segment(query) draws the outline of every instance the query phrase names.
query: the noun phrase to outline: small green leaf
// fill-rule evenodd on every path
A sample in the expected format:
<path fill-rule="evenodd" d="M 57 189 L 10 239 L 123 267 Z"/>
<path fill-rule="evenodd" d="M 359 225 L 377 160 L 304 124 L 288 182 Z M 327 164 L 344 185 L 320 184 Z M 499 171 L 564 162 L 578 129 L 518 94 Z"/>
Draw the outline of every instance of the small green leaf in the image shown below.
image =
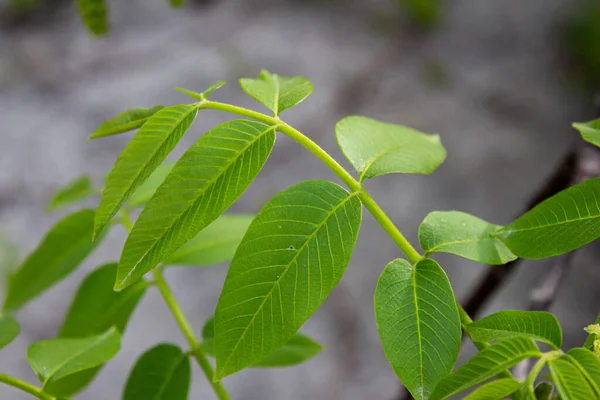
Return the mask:
<path fill-rule="evenodd" d="M 338 143 L 344 154 L 359 174 L 360 181 L 382 175 L 393 173 L 432 174 L 446 158 L 446 152 L 441 143 L 439 135 L 424 134 L 414 129 L 399 125 L 381 122 L 363 116 L 350 116 L 344 118 L 337 123 L 335 129 Z"/>
<path fill-rule="evenodd" d="M 15 318 L 10 315 L 3 315 L 0 319 L 0 350 L 7 346 L 9 344 L 17 337 L 20 332 L 20 328 Z"/>
<path fill-rule="evenodd" d="M 596 394 L 597 398 L 600 398 L 600 359 L 593 353 L 587 349 L 583 348 L 573 348 L 567 352 L 566 358 L 574 364 L 586 379 Z"/>
<path fill-rule="evenodd" d="M 600 337 L 594 333 L 590 333 L 586 339 L 586 340 L 583 347 L 587 348 L 588 349 L 593 350 L 594 346 L 594 342 L 597 340 L 600 340 Z M 600 324 L 600 315 L 599 315 L 596 320 L 595 324 Z"/>
<path fill-rule="evenodd" d="M 594 120 L 583 123 L 573 123 L 573 127 L 579 131 L 583 139 L 588 142 L 596 146 L 600 147 L 600 118 Z"/>
<path fill-rule="evenodd" d="M 78 0 L 79 11 L 83 22 L 92 34 L 96 36 L 104 36 L 109 30 L 107 6 L 105 0 Z"/>
<path fill-rule="evenodd" d="M 128 205 L 131 209 L 145 205 L 153 196 L 158 188 L 170 173 L 175 164 L 173 163 L 167 163 L 158 167 L 149 177 L 129 198 Z"/>
<path fill-rule="evenodd" d="M 560 395 L 562 400 L 588 400 L 597 398 L 592 388 L 581 373 L 578 368 L 569 362 L 563 359 L 556 359 L 554 360 L 549 360 L 548 365 L 554 382 Z"/>
<path fill-rule="evenodd" d="M 134 130 L 140 128 L 152 115 L 165 108 L 161 104 L 150 108 L 137 107 L 129 109 L 102 123 L 88 139 L 93 139 L 110 136 Z"/>
<path fill-rule="evenodd" d="M 223 214 L 172 255 L 165 263 L 171 265 L 203 266 L 212 265 L 228 261 L 232 259 L 235 252 L 255 215 L 245 214 Z"/>
<path fill-rule="evenodd" d="M 204 91 L 200 93 L 186 89 L 182 88 L 175 88 L 176 91 L 186 94 L 192 98 L 196 100 L 202 101 L 207 100 L 209 95 L 216 90 L 226 85 L 226 82 L 218 81 L 210 86 Z"/>
<path fill-rule="evenodd" d="M 436 387 L 430 397 L 430 400 L 439 400 L 448 398 L 457 394 L 491 378 L 500 372 L 515 365 L 523 360 L 534 357 L 538 358 L 543 356 L 533 341 L 524 337 L 515 337 L 503 340 L 481 351 L 451 374 L 442 380 Z"/>
<path fill-rule="evenodd" d="M 536 387 L 534 392 L 536 400 L 551 400 L 552 398 L 554 388 L 552 384 L 547 382 L 540 382 Z"/>
<path fill-rule="evenodd" d="M 512 378 L 505 378 L 492 381 L 481 386 L 467 396 L 464 400 L 500 400 L 504 399 L 521 388 L 524 384 Z"/>
<path fill-rule="evenodd" d="M 99 335 L 77 339 L 56 339 L 43 341 L 32 344 L 27 351 L 27 359 L 30 365 L 41 381 L 46 385 L 74 373 L 98 366 L 108 361 L 118 352 L 120 345 L 120 336 L 118 330 L 114 327 Z"/>
<path fill-rule="evenodd" d="M 258 122 L 242 120 L 233 120 L 219 125 L 208 132 L 186 151 L 143 210 L 135 224 L 125 244 L 119 266 L 115 288 L 119 290 L 136 281 L 158 264 L 169 257 L 218 217 L 234 203 L 257 176 L 269 156 L 275 140 L 275 128 Z"/>
<path fill-rule="evenodd" d="M 164 160 L 177 144 L 191 125 L 197 115 L 197 108 L 191 105 L 177 105 L 162 109 L 150 117 L 119 156 L 113 168 L 109 173 L 96 215 L 94 237 L 96 239 L 123 205 L 141 184 L 146 181 L 151 174 Z"/>
<path fill-rule="evenodd" d="M 84 175 L 73 180 L 56 192 L 46 207 L 47 211 L 51 212 L 78 202 L 90 197 L 94 195 L 95 193 L 92 180 L 88 175 Z"/>
<path fill-rule="evenodd" d="M 496 234 L 514 254 L 520 257 L 532 259 L 541 259 L 567 253 L 582 246 L 600 237 L 600 206 L 598 202 L 600 195 L 600 178 L 594 178 L 569 188 L 544 201 L 498 232 Z"/>
<path fill-rule="evenodd" d="M 169 344 L 160 344 L 145 352 L 137 361 L 130 374 L 124 390 L 123 400 L 187 400 L 189 391 L 191 374 L 190 369 L 190 361 L 188 357 L 179 347 Z"/>
<path fill-rule="evenodd" d="M 385 354 L 402 383 L 417 400 L 427 399 L 438 383 L 451 372 L 460 351 L 461 339 L 461 325 L 457 307 L 450 283 L 443 269 L 432 259 L 422 259 L 413 268 L 407 260 L 397 259 L 389 263 L 381 274 L 375 292 L 374 302 L 377 327 Z"/>
<path fill-rule="evenodd" d="M 94 214 L 93 210 L 83 210 L 64 217 L 52 228 L 34 251 L 28 257 L 10 279 L 4 310 L 14 310 L 19 308 L 65 277 L 79 266 L 95 247 L 96 243 L 92 243 L 92 237 Z"/>
<path fill-rule="evenodd" d="M 466 331 L 474 342 L 489 342 L 517 336 L 526 336 L 534 340 L 543 342 L 548 344 L 555 349 L 560 349 L 562 342 L 562 333 L 560 325 L 558 321 L 554 315 L 548 312 L 540 311 L 528 311 L 506 310 L 492 314 L 465 326 Z"/>
<path fill-rule="evenodd" d="M 443 252 L 455 254 L 471 260 L 486 264 L 499 265 L 512 261 L 517 258 L 500 240 L 491 234 L 503 227 L 492 224 L 468 214 L 456 211 L 442 212 L 437 211 L 429 214 L 419 227 L 419 241 L 422 248 L 429 254 L 437 252 Z"/>
<path fill-rule="evenodd" d="M 264 207 L 251 224 L 231 263 L 217 307 L 215 317 L 216 379 L 222 378 L 259 362 L 287 343 L 310 316 L 318 309 L 341 278 L 348 264 L 359 231 L 361 219 L 361 203 L 355 194 L 351 194 L 336 184 L 326 181 L 304 181 L 279 193 Z"/>
<path fill-rule="evenodd" d="M 311 338 L 300 333 L 297 333 L 282 347 L 275 351 L 264 359 L 251 367 L 256 368 L 265 368 L 284 367 L 296 365 L 302 363 L 311 359 L 323 350 L 322 346 Z M 205 324 L 202 331 L 203 337 L 203 347 L 207 354 L 214 355 L 214 318 L 210 318 Z"/>
<path fill-rule="evenodd" d="M 240 79 L 240 84 L 244 92 L 268 108 L 276 116 L 285 110 L 293 107 L 301 102 L 311 94 L 314 89 L 313 85 L 306 77 L 281 77 L 266 70 L 262 70 L 258 79 L 244 78 Z"/>

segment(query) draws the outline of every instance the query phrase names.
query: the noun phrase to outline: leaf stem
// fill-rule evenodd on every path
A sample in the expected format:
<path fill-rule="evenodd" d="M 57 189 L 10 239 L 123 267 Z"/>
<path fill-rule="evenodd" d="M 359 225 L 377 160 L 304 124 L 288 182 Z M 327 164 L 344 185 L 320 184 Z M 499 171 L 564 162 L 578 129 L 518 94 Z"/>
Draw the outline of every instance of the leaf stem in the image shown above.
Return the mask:
<path fill-rule="evenodd" d="M 55 400 L 55 397 L 45 392 L 41 389 L 35 386 L 21 380 L 17 378 L 3 374 L 0 374 L 0 382 L 4 383 L 10 386 L 14 387 L 32 395 L 37 398 L 41 400 Z"/>
<path fill-rule="evenodd" d="M 154 279 L 153 282 L 157 287 L 163 298 L 178 324 L 183 335 L 190 346 L 191 350 L 190 352 L 194 357 L 207 378 L 219 400 L 231 400 L 225 388 L 221 382 L 213 382 L 214 374 L 213 368 L 208 359 L 202 345 L 196 338 L 192 328 L 162 274 L 162 270 L 159 266 L 152 270 Z M 122 210 L 120 213 L 121 221 L 129 233 L 132 230 L 133 224 L 127 212 Z"/>
<path fill-rule="evenodd" d="M 203 101 L 196 104 L 199 109 L 204 108 L 223 111 L 254 119 L 276 127 L 281 132 L 293 139 L 308 150 L 333 171 L 352 192 L 356 193 L 368 210 L 395 242 L 413 265 L 423 258 L 419 253 L 402 234 L 394 224 L 359 182 L 351 175 L 332 157 L 316 143 L 296 129 L 281 120 L 277 117 L 273 117 L 257 112 L 233 105 L 211 101 Z"/>
<path fill-rule="evenodd" d="M 524 390 L 531 398 L 535 398 L 535 391 L 534 386 L 536 378 L 544 367 L 547 361 L 547 357 L 543 357 L 538 360 L 528 375 L 524 383 Z"/>

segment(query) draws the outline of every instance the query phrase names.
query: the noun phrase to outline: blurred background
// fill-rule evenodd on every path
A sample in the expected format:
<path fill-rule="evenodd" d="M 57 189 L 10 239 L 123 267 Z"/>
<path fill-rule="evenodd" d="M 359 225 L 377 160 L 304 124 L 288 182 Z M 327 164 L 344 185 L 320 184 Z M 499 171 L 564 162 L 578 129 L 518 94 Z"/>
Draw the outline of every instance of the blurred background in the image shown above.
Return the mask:
<path fill-rule="evenodd" d="M 57 188 L 83 173 L 90 173 L 98 184 L 132 134 L 88 142 L 87 138 L 100 123 L 129 107 L 190 102 L 171 88 L 178 86 L 200 91 L 219 79 L 230 83 L 213 95 L 214 99 L 263 110 L 243 94 L 236 83 L 240 77 L 256 77 L 262 67 L 284 76 L 305 75 L 316 85 L 312 97 L 281 116 L 316 141 L 348 167 L 336 145 L 332 126 L 343 115 L 360 114 L 440 134 L 449 154 L 446 162 L 431 176 L 388 175 L 366 182 L 368 190 L 414 244 L 419 223 L 432 210 L 461 210 L 502 225 L 516 217 L 580 139 L 570 122 L 595 118 L 594 92 L 600 76 L 600 6 L 597 0 L 190 0 L 182 9 L 170 9 L 164 0 L 109 1 L 110 33 L 103 39 L 93 39 L 81 24 L 72 0 L 0 0 L 0 226 L 6 251 L 0 252 L 7 266 L 26 255 L 60 216 L 43 212 L 48 199 Z M 301 330 L 325 345 L 327 350 L 304 365 L 281 370 L 250 369 L 223 380 L 235 400 L 274 399 L 391 400 L 399 397 L 400 386 L 383 353 L 374 323 L 372 297 L 378 276 L 387 262 L 400 256 L 398 248 L 366 212 L 359 240 L 346 275 L 325 304 Z M 0 356 L 0 371 L 35 383 L 35 377 L 24 357 L 29 343 L 55 336 L 80 281 L 92 269 L 119 256 L 126 233 L 116 227 L 99 249 L 73 274 L 16 314 L 23 333 Z M 79 399 L 94 400 L 118 399 L 132 364 L 143 351 L 161 341 L 186 344 L 158 292 L 150 291 L 134 314 L 123 340 L 122 349 Z M 566 347 L 580 345 L 587 335 L 582 328 L 594 320 L 600 310 L 600 246 L 592 244 L 578 252 L 551 308 L 563 325 Z M 273 194 L 303 179 L 337 179 L 309 153 L 281 135 L 267 166 L 232 211 L 256 213 Z M 197 332 L 213 312 L 226 272 L 226 265 L 209 268 L 169 268 L 166 275 Z M 551 261 L 523 262 L 479 315 L 503 309 L 528 309 L 533 289 L 547 272 Z M 436 257 L 450 276 L 458 299 L 466 299 L 488 268 L 450 255 Z M 175 158 L 206 130 L 231 116 L 204 110 L 171 158 Z M 196 367 L 190 399 L 213 399 L 214 394 Z M 0 399 L 24 400 L 30 397 L 0 385 Z"/>

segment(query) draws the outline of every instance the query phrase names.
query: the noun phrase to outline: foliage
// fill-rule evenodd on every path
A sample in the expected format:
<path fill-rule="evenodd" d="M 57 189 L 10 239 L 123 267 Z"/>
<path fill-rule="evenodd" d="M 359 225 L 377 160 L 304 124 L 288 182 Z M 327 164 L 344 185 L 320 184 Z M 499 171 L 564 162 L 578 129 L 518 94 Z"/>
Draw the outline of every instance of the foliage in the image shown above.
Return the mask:
<path fill-rule="evenodd" d="M 394 173 L 432 174 L 447 157 L 439 136 L 361 116 L 345 117 L 334 129 L 341 149 L 357 172 L 356 179 L 312 140 L 280 119 L 279 113 L 300 103 L 314 90 L 305 77 L 282 77 L 263 70 L 257 79 L 241 79 L 242 90 L 270 110 L 270 115 L 208 99 L 224 83 L 218 82 L 202 92 L 178 88 L 195 102 L 151 109 L 130 109 L 102 124 L 93 137 L 108 136 L 139 128 L 110 171 L 96 211 L 82 209 L 59 220 L 11 277 L 0 323 L 0 348 L 10 343 L 20 332 L 14 313 L 79 267 L 113 224 L 122 224 L 129 232 L 120 260 L 95 269 L 83 280 L 57 337 L 32 344 L 26 356 L 43 385 L 39 388 L 0 373 L 0 380 L 45 400 L 64 398 L 82 391 L 119 350 L 121 337 L 145 292 L 156 286 L 173 315 L 189 346 L 189 351 L 168 343 L 157 344 L 143 354 L 133 367 L 123 393 L 124 400 L 166 399 L 183 400 L 189 397 L 191 358 L 199 364 L 219 399 L 230 399 L 220 379 L 248 368 L 286 367 L 309 361 L 324 349 L 315 341 L 297 331 L 318 310 L 341 279 L 349 263 L 361 227 L 363 207 L 372 214 L 407 257 L 392 260 L 382 271 L 374 293 L 375 321 L 385 354 L 399 379 L 417 400 L 445 399 L 476 388 L 467 399 L 539 399 L 551 397 L 555 387 L 561 399 L 587 400 L 600 397 L 600 327 L 596 322 L 585 329 L 591 334 L 583 347 L 562 351 L 562 329 L 557 319 L 548 312 L 504 310 L 474 321 L 459 307 L 444 269 L 432 258 L 443 252 L 484 263 L 501 265 L 520 257 L 537 259 L 567 253 L 600 237 L 600 178 L 588 180 L 551 197 L 504 227 L 458 211 L 436 211 L 428 214 L 419 229 L 419 242 L 426 254 L 420 254 L 388 218 L 363 186 L 363 180 Z M 277 131 L 291 137 L 329 167 L 347 188 L 323 179 L 299 182 L 276 194 L 256 215 L 226 213 L 257 177 L 273 149 Z M 206 266 L 231 260 L 213 319 L 209 317 L 198 340 L 161 272 L 171 265 Z M 172 165 L 164 162 L 203 109 L 221 110 L 241 117 L 211 128 Z M 74 206 L 95 192 L 90 178 L 81 178 L 60 189 L 51 202 L 51 208 Z M 455 370 L 464 330 L 480 351 Z M 530 357 L 538 360 L 524 382 L 515 379 L 507 369 Z M 590 143 L 599 144 L 596 121 L 574 125 Z M 535 385 L 538 376 L 547 366 L 550 381 Z M 130 212 L 142 208 L 134 223 Z M 539 343 L 550 346 L 551 351 L 541 351 Z M 208 357 L 215 357 L 216 369 Z"/>

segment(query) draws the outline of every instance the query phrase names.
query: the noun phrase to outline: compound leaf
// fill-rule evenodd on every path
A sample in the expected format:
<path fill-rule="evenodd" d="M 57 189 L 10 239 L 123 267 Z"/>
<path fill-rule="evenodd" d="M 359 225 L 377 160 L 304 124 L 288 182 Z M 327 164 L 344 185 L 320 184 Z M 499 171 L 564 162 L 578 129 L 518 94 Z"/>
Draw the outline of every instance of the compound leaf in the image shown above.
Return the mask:
<path fill-rule="evenodd" d="M 3 315 L 0 319 L 0 350 L 8 345 L 17 337 L 20 332 L 20 328 L 17 322 L 13 316 L 9 315 Z"/>
<path fill-rule="evenodd" d="M 103 36 L 108 32 L 109 24 L 108 25 L 107 6 L 105 0 L 78 0 L 79 11 L 83 22 L 90 32 L 96 36 Z"/>
<path fill-rule="evenodd" d="M 223 214 L 172 255 L 165 263 L 168 265 L 176 265 L 199 266 L 213 265 L 231 260 L 235 252 L 255 215 L 245 214 Z"/>
<path fill-rule="evenodd" d="M 600 397 L 600 359 L 592 352 L 584 348 L 573 348 L 567 352 L 566 358 L 574 364 L 585 377 L 599 399 Z"/>
<path fill-rule="evenodd" d="M 564 359 L 557 359 L 553 360 L 549 360 L 548 363 L 551 375 L 562 400 L 587 400 L 597 398 L 592 388 L 576 366 Z"/>
<path fill-rule="evenodd" d="M 496 233 L 496 234 L 514 254 L 520 257 L 532 259 L 541 259 L 567 253 L 584 245 L 600 237 L 600 206 L 598 202 L 600 195 L 600 178 L 594 178 L 569 188 L 544 201 Z"/>
<path fill-rule="evenodd" d="M 573 127 L 579 131 L 583 139 L 588 142 L 596 146 L 600 147 L 600 118 L 594 120 L 583 123 L 574 123 Z"/>
<path fill-rule="evenodd" d="M 94 195 L 95 192 L 91 178 L 87 175 L 84 175 L 73 180 L 66 185 L 56 191 L 52 198 L 46 207 L 47 211 L 51 212 L 78 202 L 90 197 Z"/>
<path fill-rule="evenodd" d="M 160 344 L 145 352 L 137 361 L 130 374 L 124 390 L 123 400 L 187 400 L 190 385 L 191 371 L 189 358 L 179 347 L 169 344 Z"/>
<path fill-rule="evenodd" d="M 446 399 L 489 379 L 508 368 L 509 368 L 526 359 L 534 357 L 541 357 L 542 355 L 538 348 L 532 340 L 524 337 L 515 337 L 506 339 L 494 344 L 478 353 L 454 372 L 442 380 L 437 386 L 430 397 L 431 400 Z"/>
<path fill-rule="evenodd" d="M 75 339 L 55 339 L 37 342 L 31 345 L 27 351 L 27 360 L 35 373 L 43 384 L 47 385 L 71 374 L 101 365 L 109 360 L 118 352 L 120 345 L 120 336 L 118 330 L 114 327 L 99 335 Z"/>
<path fill-rule="evenodd" d="M 562 344 L 562 332 L 559 322 L 553 314 L 543 311 L 528 311 L 504 310 L 487 316 L 479 320 L 464 326 L 469 335 L 474 342 L 489 342 L 517 336 L 526 336 L 534 340 L 543 342 L 548 344 L 555 349 L 559 349 Z"/>
<path fill-rule="evenodd" d="M 437 252 L 451 253 L 475 261 L 486 264 L 499 265 L 512 261 L 517 258 L 501 241 L 491 234 L 503 227 L 492 224 L 468 214 L 456 211 L 442 212 L 437 211 L 428 214 L 420 226 L 418 235 L 421 247 L 429 254 Z"/>
<path fill-rule="evenodd" d="M 266 70 L 262 70 L 258 79 L 243 78 L 239 80 L 242 88 L 248 95 L 264 105 L 276 116 L 285 110 L 291 108 L 301 102 L 311 94 L 314 89 L 313 85 L 306 77 L 282 77 L 276 74 L 272 74 Z"/>
<path fill-rule="evenodd" d="M 341 278 L 348 264 L 360 228 L 362 208 L 359 199 L 334 183 L 326 181 L 305 181 L 280 192 L 264 207 L 251 224 L 231 263 L 217 307 L 215 318 L 216 378 L 219 379 L 259 362 L 287 343 L 307 319 L 318 309 Z"/>
<path fill-rule="evenodd" d="M 115 288 L 119 290 L 136 281 L 158 264 L 170 256 L 212 222 L 237 200 L 258 174 L 269 156 L 275 140 L 275 128 L 258 122 L 242 120 L 233 120 L 219 125 L 208 132 L 186 151 L 143 210 L 135 224 L 125 244 L 119 265 Z"/>
<path fill-rule="evenodd" d="M 439 135 L 424 134 L 414 129 L 399 125 L 382 122 L 362 116 L 349 116 L 339 121 L 336 125 L 335 130 L 338 143 L 344 154 L 359 174 L 359 181 L 381 175 L 393 173 L 430 174 L 446 159 L 446 152 L 441 143 Z"/>
<path fill-rule="evenodd" d="M 504 399 L 521 388 L 524 382 L 520 382 L 512 378 L 505 378 L 492 381 L 481 386 L 467 396 L 464 400 L 500 400 Z"/>
<path fill-rule="evenodd" d="M 106 180 L 106 184 L 96 214 L 94 235 L 95 239 L 111 221 L 114 216 L 134 192 L 152 173 L 164 160 L 177 144 L 191 125 L 197 113 L 197 108 L 191 105 L 175 105 L 161 110 L 151 116 L 121 153 Z"/>
<path fill-rule="evenodd" d="M 39 245 L 27 258 L 15 273 L 10 277 L 7 295 L 4 307 L 5 310 L 14 310 L 19 308 L 65 277 L 80 265 L 83 260 L 91 253 L 95 246 L 92 240 L 94 214 L 93 210 L 83 210 L 64 217 L 49 231 Z"/>
<path fill-rule="evenodd" d="M 461 337 L 461 325 L 457 307 L 450 283 L 443 269 L 432 259 L 422 259 L 413 268 L 407 260 L 397 259 L 389 263 L 381 274 L 375 292 L 374 302 L 377 327 L 385 354 L 402 383 L 417 400 L 427 399 L 437 384 L 451 372 L 460 351 Z"/>
<path fill-rule="evenodd" d="M 137 107 L 129 109 L 102 123 L 88 139 L 93 139 L 110 136 L 134 130 L 139 128 L 147 122 L 150 117 L 164 108 L 161 104 L 150 108 Z"/>

